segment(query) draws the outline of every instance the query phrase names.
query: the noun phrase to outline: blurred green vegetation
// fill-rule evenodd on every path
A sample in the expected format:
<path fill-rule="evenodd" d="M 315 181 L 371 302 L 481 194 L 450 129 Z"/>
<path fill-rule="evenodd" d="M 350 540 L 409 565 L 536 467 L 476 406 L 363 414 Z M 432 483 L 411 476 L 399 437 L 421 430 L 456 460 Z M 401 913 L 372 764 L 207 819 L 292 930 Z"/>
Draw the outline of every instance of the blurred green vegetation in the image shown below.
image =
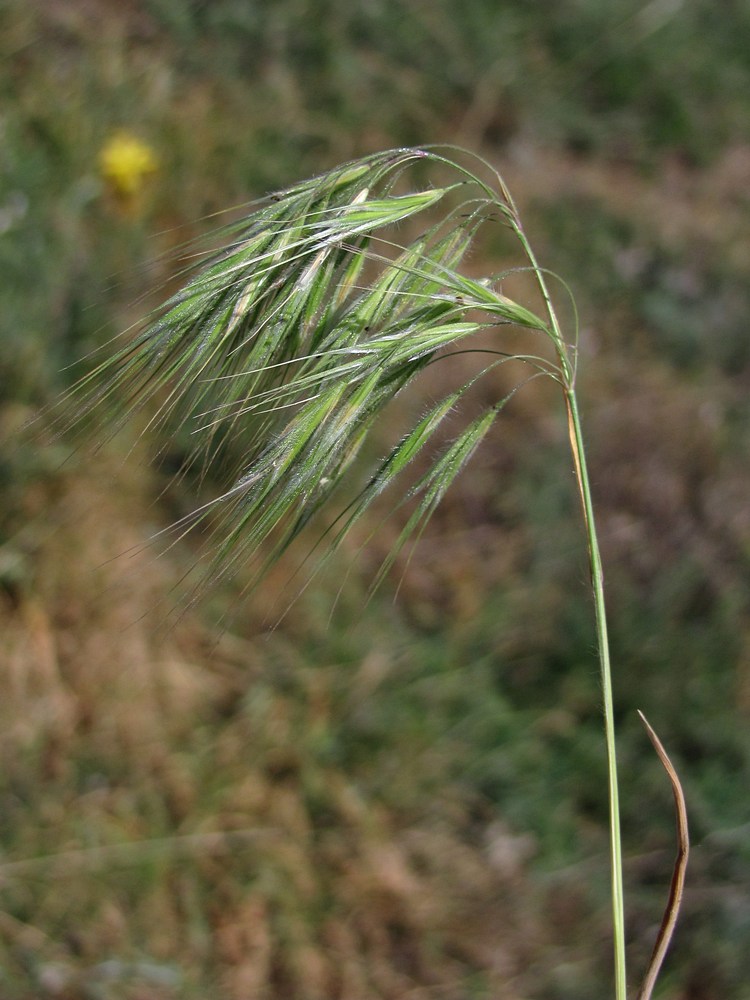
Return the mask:
<path fill-rule="evenodd" d="M 743 1000 L 750 971 L 746 786 L 750 769 L 750 533 L 748 291 L 750 7 L 707 3 L 566 0 L 553 6 L 476 0 L 404 4 L 393 0 L 243 0 L 38 3 L 8 0 L 0 8 L 0 431 L 0 624 L 8 694 L 4 708 L 0 886 L 0 992 L 7 998 L 49 997 L 424 997 L 583 1000 L 608 995 L 609 963 L 603 746 L 584 556 L 559 420 L 547 395 L 523 395 L 450 497 L 392 591 L 365 607 L 366 580 L 378 552 L 363 553 L 350 570 L 338 563 L 272 633 L 261 630 L 283 610 L 283 571 L 227 633 L 211 627 L 237 595 L 220 593 L 165 635 L 141 616 L 165 605 L 194 553 L 177 548 L 160 563 L 107 564 L 190 503 L 194 483 L 164 491 L 166 473 L 73 454 L 61 469 L 64 444 L 22 439 L 22 423 L 88 367 L 83 358 L 137 319 L 173 287 L 183 243 L 218 222 L 208 216 L 356 154 L 391 145 L 453 140 L 480 149 L 500 165 L 523 207 L 539 256 L 573 287 L 581 313 L 582 382 L 607 570 L 621 740 L 632 975 L 645 965 L 670 877 L 673 823 L 670 792 L 633 713 L 643 708 L 673 754 L 686 787 L 695 846 L 683 917 L 660 994 L 666 1000 Z M 141 138 L 159 162 L 135 198 L 120 198 L 100 174 L 100 151 L 119 129 Z"/>

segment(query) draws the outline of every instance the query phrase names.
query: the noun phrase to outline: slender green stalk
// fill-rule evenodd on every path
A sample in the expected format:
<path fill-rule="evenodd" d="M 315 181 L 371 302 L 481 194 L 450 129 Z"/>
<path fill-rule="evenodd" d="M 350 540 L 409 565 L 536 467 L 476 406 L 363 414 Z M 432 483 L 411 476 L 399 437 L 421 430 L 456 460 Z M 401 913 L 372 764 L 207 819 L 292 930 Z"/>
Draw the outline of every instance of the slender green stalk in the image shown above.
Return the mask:
<path fill-rule="evenodd" d="M 602 689 L 608 772 L 609 815 L 615 966 L 615 1000 L 626 1000 L 626 973 L 624 907 L 619 801 L 612 682 L 601 559 L 595 522 L 580 419 L 575 392 L 572 388 L 566 390 L 571 445 L 576 467 L 576 474 L 581 496 L 588 543 Z"/>
<path fill-rule="evenodd" d="M 618 776 L 617 769 L 612 679 L 602 567 L 580 416 L 575 389 L 575 366 L 570 359 L 543 272 L 540 268 L 516 216 L 514 228 L 535 273 L 545 304 L 558 354 L 568 417 L 569 438 L 581 501 L 588 548 L 602 691 L 608 778 L 609 817 L 613 935 L 615 966 L 615 1000 L 626 1000 L 627 988 L 625 945 L 624 893 L 623 889 Z"/>

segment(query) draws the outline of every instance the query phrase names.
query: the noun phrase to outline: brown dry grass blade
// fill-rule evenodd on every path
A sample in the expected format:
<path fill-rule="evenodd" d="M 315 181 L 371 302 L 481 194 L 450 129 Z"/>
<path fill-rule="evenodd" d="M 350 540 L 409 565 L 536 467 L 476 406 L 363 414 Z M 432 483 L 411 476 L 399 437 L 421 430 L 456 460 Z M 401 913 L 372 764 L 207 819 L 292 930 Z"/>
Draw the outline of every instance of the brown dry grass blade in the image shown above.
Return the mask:
<path fill-rule="evenodd" d="M 689 852 L 689 841 L 687 811 L 683 790 L 675 769 L 660 740 L 640 709 L 638 713 L 671 783 L 675 801 L 677 823 L 678 849 L 667 904 L 657 938 L 643 982 L 637 996 L 637 1000 L 650 1000 L 658 976 L 675 928 L 680 908 L 683 892 Z"/>

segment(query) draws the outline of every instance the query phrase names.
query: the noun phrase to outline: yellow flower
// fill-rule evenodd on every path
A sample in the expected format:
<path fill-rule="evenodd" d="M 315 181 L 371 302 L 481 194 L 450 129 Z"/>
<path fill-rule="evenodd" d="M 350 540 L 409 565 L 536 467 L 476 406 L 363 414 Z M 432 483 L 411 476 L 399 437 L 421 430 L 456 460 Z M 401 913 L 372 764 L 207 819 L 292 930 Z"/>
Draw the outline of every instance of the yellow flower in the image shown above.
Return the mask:
<path fill-rule="evenodd" d="M 132 134 L 125 131 L 120 131 L 113 134 L 101 149 L 98 160 L 100 173 L 116 195 L 127 200 L 134 198 L 142 189 L 146 177 L 156 171 L 158 163 L 155 153 L 149 146 Z"/>

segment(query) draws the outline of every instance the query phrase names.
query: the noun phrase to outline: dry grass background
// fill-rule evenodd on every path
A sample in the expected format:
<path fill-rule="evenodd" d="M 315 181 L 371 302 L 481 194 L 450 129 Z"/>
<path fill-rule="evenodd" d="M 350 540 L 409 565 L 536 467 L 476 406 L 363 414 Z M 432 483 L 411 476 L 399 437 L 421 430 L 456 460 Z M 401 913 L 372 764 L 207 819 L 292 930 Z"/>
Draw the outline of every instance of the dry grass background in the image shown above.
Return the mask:
<path fill-rule="evenodd" d="M 345 708 L 337 663 L 306 671 L 298 647 L 282 636 L 253 640 L 213 635 L 192 615 L 166 634 L 151 612 L 168 588 L 175 568 L 145 552 L 112 560 L 111 555 L 143 545 L 148 523 L 145 482 L 104 466 L 92 479 L 78 470 L 55 483 L 55 495 L 35 502 L 56 524 L 36 554 L 41 592 L 3 602 L 2 756 L 6 764 L 6 822 L 15 833 L 0 874 L 6 908 L 0 924 L 5 979 L 29 977 L 31 991 L 13 995 L 172 997 L 212 980 L 227 998 L 287 996 L 318 998 L 465 996 L 468 969 L 490 996 L 517 998 L 524 957 L 540 943 L 524 871 L 534 843 L 493 820 L 471 844 L 453 828 L 464 806 L 448 797 L 430 804 L 431 815 L 411 822 L 385 807 L 346 763 L 321 766 L 315 752 Z M 350 666 L 345 698 L 349 708 L 366 700 L 392 666 L 385 650 L 374 649 Z"/>

